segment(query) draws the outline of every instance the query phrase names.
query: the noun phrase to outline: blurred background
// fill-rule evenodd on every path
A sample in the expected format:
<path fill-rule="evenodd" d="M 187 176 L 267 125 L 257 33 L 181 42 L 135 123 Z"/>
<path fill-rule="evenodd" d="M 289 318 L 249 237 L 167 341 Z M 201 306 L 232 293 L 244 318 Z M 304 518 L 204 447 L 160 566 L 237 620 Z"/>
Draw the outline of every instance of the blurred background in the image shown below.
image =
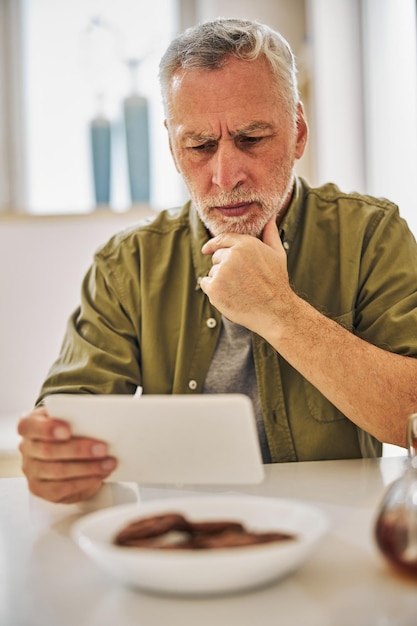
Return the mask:
<path fill-rule="evenodd" d="M 333 180 L 345 191 L 356 191 L 387 197 L 397 203 L 413 232 L 417 233 L 414 189 L 417 170 L 417 61 L 415 0 L 195 0 L 41 0 L 0 0 L 0 449 L 9 450 L 17 443 L 14 427 L 19 414 L 31 408 L 48 368 L 57 355 L 68 315 L 77 304 L 81 279 L 90 264 L 95 249 L 116 231 L 163 208 L 178 206 L 186 200 L 186 192 L 170 158 L 157 79 L 159 59 L 172 37 L 191 24 L 220 16 L 257 19 L 280 31 L 289 41 L 297 58 L 300 90 L 310 124 L 310 143 L 297 171 L 314 185 Z"/>

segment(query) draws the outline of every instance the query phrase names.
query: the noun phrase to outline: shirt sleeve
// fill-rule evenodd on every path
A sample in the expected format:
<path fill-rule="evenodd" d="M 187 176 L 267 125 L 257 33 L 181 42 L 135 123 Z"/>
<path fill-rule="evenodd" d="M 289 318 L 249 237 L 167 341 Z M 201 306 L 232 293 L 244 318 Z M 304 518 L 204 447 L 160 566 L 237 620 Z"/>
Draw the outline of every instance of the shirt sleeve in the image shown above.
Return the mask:
<path fill-rule="evenodd" d="M 373 222 L 369 225 L 367 237 L 363 242 L 363 253 L 360 268 L 354 325 L 356 333 L 366 340 L 382 348 L 401 354 L 416 357 L 417 353 L 417 246 L 413 235 L 404 220 L 400 218 L 397 208 L 393 206 L 391 210 L 375 215 Z"/>
<path fill-rule="evenodd" d="M 69 320 L 59 356 L 51 368 L 41 390 L 37 404 L 47 395 L 55 393 L 134 394 L 141 381 L 138 334 L 139 312 L 139 302 L 136 308 L 136 319 L 125 297 L 126 289 L 122 286 L 128 279 L 123 273 L 123 264 L 114 265 L 108 264 L 106 258 L 96 255 L 95 261 L 82 282 L 81 303 L 71 316 Z"/>

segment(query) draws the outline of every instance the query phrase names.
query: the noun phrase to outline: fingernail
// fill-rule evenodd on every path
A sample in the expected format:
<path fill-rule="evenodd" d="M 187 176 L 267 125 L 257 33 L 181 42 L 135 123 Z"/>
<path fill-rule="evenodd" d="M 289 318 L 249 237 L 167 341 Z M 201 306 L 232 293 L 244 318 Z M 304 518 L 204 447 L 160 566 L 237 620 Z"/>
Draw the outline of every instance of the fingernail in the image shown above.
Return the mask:
<path fill-rule="evenodd" d="M 98 457 L 102 457 L 106 455 L 107 453 L 107 447 L 105 444 L 101 443 L 97 443 L 92 446 L 92 447 L 91 451 L 94 456 Z"/>
<path fill-rule="evenodd" d="M 59 426 L 54 428 L 53 432 L 53 436 L 57 439 L 63 440 L 69 438 L 69 434 L 68 429 L 62 426 Z"/>
<path fill-rule="evenodd" d="M 107 459 L 101 463 L 101 468 L 105 471 L 113 470 L 115 468 L 116 464 L 115 460 L 113 459 Z"/>

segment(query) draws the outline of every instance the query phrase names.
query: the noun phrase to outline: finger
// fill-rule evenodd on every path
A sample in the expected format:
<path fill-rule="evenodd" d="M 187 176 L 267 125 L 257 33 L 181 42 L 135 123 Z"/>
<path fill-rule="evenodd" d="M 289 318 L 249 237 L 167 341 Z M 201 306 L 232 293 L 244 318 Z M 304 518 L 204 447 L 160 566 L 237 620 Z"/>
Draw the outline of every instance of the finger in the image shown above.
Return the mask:
<path fill-rule="evenodd" d="M 209 277 L 212 281 L 215 278 L 218 273 L 220 269 L 220 265 L 216 264 L 212 266 L 208 274 L 208 279 Z"/>
<path fill-rule="evenodd" d="M 206 294 L 208 293 L 209 287 L 211 283 L 212 279 L 210 276 L 205 276 L 200 279 L 199 285 L 202 291 Z"/>
<path fill-rule="evenodd" d="M 105 458 L 108 454 L 108 447 L 106 443 L 102 441 L 89 439 L 80 437 L 74 437 L 69 440 L 64 442 L 60 442 L 47 440 L 39 440 L 23 439 L 19 446 L 20 451 L 25 457 L 43 460 L 70 460 L 83 459 L 87 460 L 97 458 Z"/>
<path fill-rule="evenodd" d="M 220 270 L 220 264 L 214 264 L 210 269 L 208 275 L 201 278 L 200 283 L 200 287 L 205 294 L 208 295 L 212 284 Z"/>
<path fill-rule="evenodd" d="M 205 243 L 202 248 L 202 253 L 207 255 L 212 254 L 217 250 L 221 248 L 229 248 L 236 244 L 242 237 L 247 237 L 244 235 L 233 233 L 225 233 L 216 236 Z"/>
<path fill-rule="evenodd" d="M 108 476 L 115 468 L 117 464 L 116 460 L 112 457 L 108 457 L 95 461 L 44 461 L 35 459 L 31 459 L 29 463 L 23 462 L 22 468 L 29 481 L 43 480 L 58 481 L 65 481 L 83 478 L 97 477 L 102 479 Z"/>
<path fill-rule="evenodd" d="M 282 248 L 282 244 L 280 238 L 275 215 L 268 220 L 268 221 L 263 230 L 262 235 L 262 242 L 272 248 L 277 250 Z"/>
<path fill-rule="evenodd" d="M 17 430 L 19 435 L 25 438 L 33 439 L 56 440 L 68 440 L 71 436 L 71 430 L 68 424 L 64 421 L 49 417 L 46 411 L 42 406 L 40 408 L 33 411 L 26 416 L 20 419 Z"/>
<path fill-rule="evenodd" d="M 230 253 L 230 249 L 221 248 L 217 248 L 219 249 L 216 249 L 212 256 L 212 264 L 215 265 L 219 264 L 223 262 L 229 257 Z"/>
<path fill-rule="evenodd" d="M 29 488 L 32 494 L 36 496 L 55 503 L 61 503 L 70 504 L 85 500 L 95 495 L 102 485 L 102 479 L 98 477 L 90 477 L 88 478 L 78 479 L 70 481 L 53 481 L 35 480 L 29 483 Z"/>
<path fill-rule="evenodd" d="M 202 291 L 207 295 L 210 289 L 210 287 L 217 274 L 220 269 L 220 264 L 222 261 L 221 254 L 217 254 L 221 252 L 220 250 L 213 254 L 212 260 L 213 264 L 209 271 L 207 276 L 201 277 L 199 284 Z"/>

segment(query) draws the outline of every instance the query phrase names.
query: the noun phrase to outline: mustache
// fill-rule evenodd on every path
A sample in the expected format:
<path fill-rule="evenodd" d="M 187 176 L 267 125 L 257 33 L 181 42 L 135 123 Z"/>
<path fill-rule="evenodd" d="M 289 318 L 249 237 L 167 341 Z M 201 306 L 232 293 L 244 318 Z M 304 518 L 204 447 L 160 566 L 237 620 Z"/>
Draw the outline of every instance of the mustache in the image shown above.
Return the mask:
<path fill-rule="evenodd" d="M 223 191 L 211 197 L 199 202 L 203 209 L 207 209 L 241 203 L 248 204 L 252 203 L 260 205 L 265 205 L 266 201 L 262 194 L 238 190 L 233 190 L 229 192 Z"/>

